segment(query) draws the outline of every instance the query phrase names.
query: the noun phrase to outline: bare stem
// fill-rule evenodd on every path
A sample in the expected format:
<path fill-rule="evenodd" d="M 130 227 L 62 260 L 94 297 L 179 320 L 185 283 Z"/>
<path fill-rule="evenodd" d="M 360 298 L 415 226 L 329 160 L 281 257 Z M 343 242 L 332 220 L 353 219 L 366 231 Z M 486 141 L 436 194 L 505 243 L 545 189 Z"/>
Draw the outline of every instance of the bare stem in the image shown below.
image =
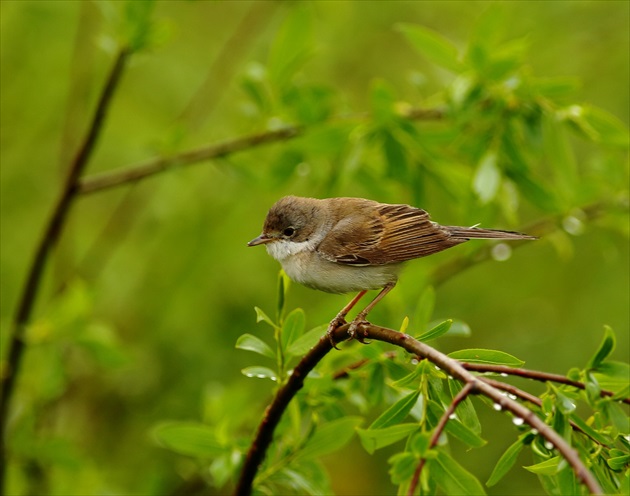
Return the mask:
<path fill-rule="evenodd" d="M 448 421 L 451 417 L 460 403 L 470 394 L 475 393 L 476 382 L 467 382 L 459 392 L 452 400 L 448 407 L 443 414 L 433 432 L 429 445 L 429 449 L 430 449 L 436 446 L 441 435 L 445 428 Z M 413 496 L 418 484 L 422 470 L 426 462 L 426 458 L 422 458 L 417 466 L 410 484 L 408 492 L 408 496 Z"/>
<path fill-rule="evenodd" d="M 489 372 L 517 376 L 543 382 L 553 382 L 568 385 L 582 390 L 586 387 L 584 383 L 572 380 L 566 377 L 561 375 L 520 368 L 514 368 L 502 365 L 479 364 L 473 363 L 462 363 L 462 366 L 468 370 L 478 372 Z M 601 396 L 613 397 L 616 393 L 606 390 L 600 390 Z M 621 398 L 620 401 L 630 404 L 630 398 Z"/>
<path fill-rule="evenodd" d="M 1 387 L 0 400 L 0 431 L 2 435 L 2 459 L 0 463 L 0 491 L 4 486 L 4 479 L 7 459 L 5 430 L 8 422 L 8 414 L 17 376 L 25 349 L 24 331 L 32 313 L 48 257 L 55 246 L 78 192 L 77 186 L 81 175 L 92 154 L 103 126 L 110 101 L 123 73 L 124 67 L 130 53 L 127 49 L 122 49 L 118 54 L 98 101 L 94 114 L 86 134 L 70 165 L 61 194 L 45 227 L 30 266 L 27 278 L 21 294 L 13 321 L 6 362 L 2 364 L 0 383 Z"/>

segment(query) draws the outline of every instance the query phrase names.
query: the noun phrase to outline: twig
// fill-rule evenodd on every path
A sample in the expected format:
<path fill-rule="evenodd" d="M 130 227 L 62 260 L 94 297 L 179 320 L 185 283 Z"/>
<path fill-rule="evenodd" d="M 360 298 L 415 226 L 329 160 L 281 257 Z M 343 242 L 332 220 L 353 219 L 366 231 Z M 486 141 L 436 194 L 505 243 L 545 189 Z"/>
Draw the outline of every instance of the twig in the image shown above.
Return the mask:
<path fill-rule="evenodd" d="M 236 152 L 253 148 L 265 144 L 290 139 L 300 135 L 303 130 L 298 126 L 288 126 L 281 129 L 245 136 L 231 140 L 190 150 L 168 157 L 158 157 L 137 165 L 87 177 L 80 182 L 78 191 L 82 194 L 90 193 L 137 181 L 175 167 L 182 166 L 226 156 Z"/>
<path fill-rule="evenodd" d="M 538 431 L 541 436 L 553 445 L 572 467 L 578 480 L 584 483 L 592 494 L 603 494 L 599 484 L 580 459 L 577 452 L 555 431 L 529 409 L 517 402 L 503 395 L 501 391 L 484 382 L 467 370 L 457 361 L 404 333 L 366 323 L 359 325 L 358 334 L 364 339 L 384 341 L 402 348 L 412 354 L 428 360 L 439 367 L 453 377 L 467 384 L 474 384 L 475 392 L 483 395 L 492 400 L 500 409 L 508 411 Z M 303 385 L 305 376 L 332 347 L 330 341 L 324 337 L 311 349 L 294 370 L 294 374 L 290 376 L 286 384 L 280 388 L 273 401 L 266 411 L 246 458 L 237 487 L 234 494 L 240 496 L 247 496 L 251 493 L 252 483 L 259 466 L 272 439 L 273 432 L 289 402 Z M 348 323 L 335 330 L 333 337 L 335 343 L 347 337 Z"/>
<path fill-rule="evenodd" d="M 479 379 L 498 389 L 502 390 L 537 406 L 541 408 L 542 406 L 542 400 L 535 396 L 512 385 L 508 384 L 485 377 L 479 377 Z M 573 421 L 569 419 L 569 423 L 573 429 L 587 436 L 594 442 L 600 445 L 604 445 L 601 442 L 594 438 L 583 430 Z"/>
<path fill-rule="evenodd" d="M 458 405 L 470 394 L 474 394 L 477 382 L 467 382 L 453 399 L 441 417 L 432 435 L 428 448 L 431 449 L 436 446 L 441 435 L 446 426 L 447 423 L 455 411 Z M 422 470 L 426 462 L 426 458 L 422 457 L 417 466 L 411 481 L 408 492 L 408 496 L 413 496 L 420 478 Z"/>
<path fill-rule="evenodd" d="M 553 382 L 568 385 L 583 390 L 587 387 L 581 382 L 572 380 L 566 377 L 561 375 L 520 368 L 514 368 L 502 365 L 479 364 L 473 363 L 462 363 L 462 366 L 468 370 L 478 372 L 491 372 L 501 374 L 517 376 L 543 382 Z M 599 395 L 611 397 L 615 395 L 613 391 L 601 390 Z M 630 404 L 630 398 L 621 398 L 620 401 Z"/>
<path fill-rule="evenodd" d="M 123 48 L 118 54 L 98 101 L 95 111 L 86 135 L 71 164 L 67 174 L 61 195 L 43 232 L 28 273 L 12 324 L 12 331 L 8 346 L 7 361 L 2 367 L 0 406 L 0 431 L 2 435 L 2 459 L 0 465 L 0 491 L 4 486 L 4 479 L 7 458 L 5 432 L 8 420 L 8 414 L 16 379 L 24 352 L 24 329 L 30 318 L 37 296 L 47 259 L 58 240 L 63 226 L 78 192 L 77 186 L 80 176 L 89 160 L 102 130 L 107 110 L 114 92 L 119 83 L 130 52 Z"/>
<path fill-rule="evenodd" d="M 249 149 L 265 144 L 293 139 L 305 133 L 307 128 L 297 125 L 289 125 L 280 129 L 258 133 L 182 152 L 170 157 L 159 157 L 151 159 L 143 163 L 87 177 L 80 182 L 79 190 L 83 195 L 138 181 L 145 178 L 165 171 L 175 167 L 187 165 L 218 158 Z M 412 107 L 399 112 L 400 116 L 409 120 L 437 120 L 442 118 L 444 113 L 441 109 L 435 108 L 425 109 Z M 355 114 L 339 118 L 342 120 L 362 118 L 367 118 L 369 115 L 362 116 Z"/>

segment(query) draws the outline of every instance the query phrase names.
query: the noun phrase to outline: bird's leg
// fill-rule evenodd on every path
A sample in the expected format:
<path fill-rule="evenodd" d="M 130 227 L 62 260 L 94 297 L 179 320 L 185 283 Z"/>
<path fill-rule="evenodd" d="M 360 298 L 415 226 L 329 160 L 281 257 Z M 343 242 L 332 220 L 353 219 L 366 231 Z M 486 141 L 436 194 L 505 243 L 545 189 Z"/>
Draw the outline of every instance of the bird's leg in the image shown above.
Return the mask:
<path fill-rule="evenodd" d="M 357 329 L 359 325 L 366 322 L 366 318 L 369 312 L 374 308 L 376 304 L 380 301 L 395 287 L 395 283 L 390 283 L 383 287 L 383 289 L 379 293 L 355 318 L 352 322 L 349 328 L 348 333 L 350 335 L 350 339 L 355 338 L 357 333 Z M 363 342 L 363 340 L 360 336 L 356 338 L 361 342 Z"/>
<path fill-rule="evenodd" d="M 331 344 L 333 348 L 338 349 L 333 339 L 332 335 L 335 329 L 346 323 L 345 318 L 349 312 L 359 301 L 367 292 L 367 290 L 363 290 L 356 295 L 337 315 L 330 323 L 327 329 L 326 333 Z"/>

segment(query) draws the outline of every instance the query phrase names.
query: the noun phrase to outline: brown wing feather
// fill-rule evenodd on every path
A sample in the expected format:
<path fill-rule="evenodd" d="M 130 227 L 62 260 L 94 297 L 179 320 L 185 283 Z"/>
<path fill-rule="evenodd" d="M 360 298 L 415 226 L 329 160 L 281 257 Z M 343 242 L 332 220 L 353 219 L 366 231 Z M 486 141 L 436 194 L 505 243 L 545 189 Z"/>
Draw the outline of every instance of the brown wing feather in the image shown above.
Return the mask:
<path fill-rule="evenodd" d="M 397 263 L 429 255 L 466 241 L 465 239 L 452 239 L 448 230 L 430 220 L 428 213 L 423 210 L 406 205 L 394 205 L 374 203 L 367 208 L 360 208 L 351 215 L 343 217 L 334 227 L 318 248 L 318 252 L 331 261 L 349 265 L 381 265 L 391 263 Z M 362 226 L 360 230 L 355 227 Z"/>

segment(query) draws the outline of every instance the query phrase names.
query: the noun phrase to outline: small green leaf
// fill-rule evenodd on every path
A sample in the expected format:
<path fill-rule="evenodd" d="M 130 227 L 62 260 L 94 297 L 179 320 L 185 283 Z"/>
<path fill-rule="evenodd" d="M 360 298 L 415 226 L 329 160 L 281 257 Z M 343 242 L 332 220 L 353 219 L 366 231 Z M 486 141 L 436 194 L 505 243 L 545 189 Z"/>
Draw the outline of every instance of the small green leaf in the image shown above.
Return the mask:
<path fill-rule="evenodd" d="M 296 308 L 286 318 L 283 324 L 281 336 L 282 349 L 285 350 L 301 336 L 303 335 L 305 326 L 306 319 L 304 311 L 300 308 Z"/>
<path fill-rule="evenodd" d="M 295 356 L 302 356 L 312 348 L 325 333 L 327 326 L 323 325 L 312 329 L 303 334 L 290 345 L 286 351 L 288 355 Z"/>
<path fill-rule="evenodd" d="M 555 401 L 556 406 L 561 413 L 565 415 L 569 415 L 573 413 L 577 407 L 576 402 L 565 394 L 558 388 L 553 385 L 549 385 L 555 393 L 556 400 Z"/>
<path fill-rule="evenodd" d="M 482 204 L 488 203 L 496 197 L 501 181 L 501 173 L 497 163 L 497 155 L 495 150 L 490 150 L 481 158 L 473 179 L 473 189 L 478 196 Z"/>
<path fill-rule="evenodd" d="M 268 67 L 269 76 L 274 85 L 281 90 L 285 88 L 296 73 L 308 59 L 312 53 L 311 42 L 312 25 L 310 11 L 303 5 L 296 5 L 289 12 L 284 22 L 277 31 L 277 35 L 269 52 Z"/>
<path fill-rule="evenodd" d="M 454 495 L 486 495 L 485 491 L 483 487 L 476 477 L 475 477 L 452 458 L 443 451 L 437 451 L 437 456 L 433 459 L 429 459 L 427 463 L 432 477 L 445 494 Z"/>
<path fill-rule="evenodd" d="M 398 485 L 405 483 L 411 479 L 418 463 L 418 459 L 411 453 L 407 452 L 402 452 L 394 455 L 387 461 L 392 465 L 389 471 L 392 483 Z"/>
<path fill-rule="evenodd" d="M 286 296 L 290 284 L 290 280 L 286 274 L 283 269 L 280 269 L 278 276 L 278 292 L 277 315 L 277 320 L 281 323 L 283 317 L 285 308 Z"/>
<path fill-rule="evenodd" d="M 438 33 L 422 26 L 407 24 L 398 24 L 397 29 L 404 34 L 407 39 L 415 49 L 434 63 L 451 71 L 458 72 L 462 70 L 463 65 L 458 59 L 458 50 L 450 41 Z"/>
<path fill-rule="evenodd" d="M 350 441 L 355 432 L 356 428 L 360 425 L 363 419 L 359 417 L 344 417 L 327 423 L 317 429 L 313 435 L 306 443 L 302 449 L 296 453 L 295 459 L 303 460 L 317 458 L 324 455 L 338 450 Z"/>
<path fill-rule="evenodd" d="M 588 138 L 596 142 L 616 146 L 627 147 L 630 140 L 630 134 L 628 128 L 615 116 L 597 107 L 585 106 L 572 106 L 567 110 L 566 115 L 567 119 L 571 120 Z"/>
<path fill-rule="evenodd" d="M 595 354 L 588 363 L 587 368 L 590 369 L 596 368 L 612 353 L 615 348 L 616 343 L 616 339 L 613 330 L 608 326 L 604 326 L 604 337 L 600 345 Z"/>
<path fill-rule="evenodd" d="M 187 423 L 169 423 L 157 426 L 153 431 L 153 435 L 160 444 L 166 448 L 181 454 L 202 458 L 211 458 L 219 456 L 225 453 L 226 449 L 217 439 L 213 428 L 203 424 Z"/>
<path fill-rule="evenodd" d="M 602 434 L 589 425 L 578 415 L 575 412 L 570 415 L 570 418 L 577 427 L 581 430 L 588 436 L 592 438 L 601 444 L 607 446 L 613 443 L 612 439 Z"/>
<path fill-rule="evenodd" d="M 262 321 L 263 321 L 275 329 L 279 328 L 278 327 L 267 315 L 263 310 L 258 307 L 254 307 L 255 309 L 256 315 L 257 317 L 256 322 L 258 323 Z"/>
<path fill-rule="evenodd" d="M 456 418 L 449 420 L 446 425 L 445 431 L 469 446 L 478 448 L 484 446 L 487 442 L 472 430 L 467 427 L 460 421 Z M 427 412 L 433 425 L 437 425 L 439 419 L 444 412 L 444 409 L 436 401 L 429 401 L 429 407 Z"/>
<path fill-rule="evenodd" d="M 377 450 L 390 445 L 406 437 L 419 429 L 419 425 L 414 423 L 404 423 L 390 426 L 385 428 L 373 429 L 358 429 L 357 431 L 362 444 L 365 449 L 369 454 L 373 454 Z"/>
<path fill-rule="evenodd" d="M 620 471 L 624 469 L 630 462 L 630 455 L 623 455 L 621 456 L 612 457 L 606 460 L 607 465 L 613 470 Z"/>
<path fill-rule="evenodd" d="M 457 417 L 461 420 L 463 424 L 477 434 L 481 434 L 481 424 L 479 420 L 475 409 L 470 397 L 466 397 L 457 407 L 456 412 Z M 449 380 L 448 384 L 452 397 L 454 397 L 461 391 L 463 387 L 461 382 L 454 380 Z"/>
<path fill-rule="evenodd" d="M 244 350 L 251 351 L 270 358 L 275 358 L 275 354 L 269 346 L 263 341 L 259 338 L 253 335 L 247 333 L 240 336 L 237 340 L 235 348 Z"/>
<path fill-rule="evenodd" d="M 449 319 L 442 322 L 431 329 L 425 332 L 416 338 L 417 340 L 425 342 L 435 339 L 447 333 L 451 327 L 453 320 Z"/>
<path fill-rule="evenodd" d="M 483 349 L 467 349 L 453 352 L 448 355 L 449 357 L 457 360 L 463 362 L 498 365 L 504 365 L 512 367 L 521 367 L 525 362 L 509 354 L 500 351 Z"/>
<path fill-rule="evenodd" d="M 435 291 L 433 286 L 429 286 L 421 293 L 418 303 L 416 307 L 417 309 L 412 319 L 414 327 L 421 329 L 426 329 L 430 318 L 434 310 L 435 302 Z"/>
<path fill-rule="evenodd" d="M 417 402 L 420 393 L 419 391 L 415 391 L 402 398 L 395 403 L 384 412 L 370 425 L 369 429 L 381 429 L 401 422 L 406 417 Z"/>
<path fill-rule="evenodd" d="M 553 475 L 557 474 L 560 469 L 559 465 L 562 459 L 558 455 L 549 459 L 534 465 L 523 467 L 527 470 L 533 473 L 540 475 Z"/>
<path fill-rule="evenodd" d="M 491 475 L 486 484 L 489 488 L 498 483 L 508 472 L 512 467 L 516 461 L 524 445 L 521 439 L 519 439 L 508 448 L 503 454 L 495 466 Z"/>
<path fill-rule="evenodd" d="M 628 393 L 630 373 L 630 367 L 627 363 L 608 360 L 599 365 L 591 371 L 592 375 L 602 389 L 606 389 L 615 392 L 617 397 L 626 397 Z"/>
<path fill-rule="evenodd" d="M 409 317 L 407 316 L 405 316 L 403 320 L 399 329 L 399 332 L 404 333 L 407 331 L 409 324 Z"/>
<path fill-rule="evenodd" d="M 266 367 L 256 366 L 250 366 L 252 367 L 247 367 L 241 370 L 242 374 L 248 377 L 254 378 L 269 379 L 273 381 L 277 381 L 277 377 L 276 372 Z"/>

